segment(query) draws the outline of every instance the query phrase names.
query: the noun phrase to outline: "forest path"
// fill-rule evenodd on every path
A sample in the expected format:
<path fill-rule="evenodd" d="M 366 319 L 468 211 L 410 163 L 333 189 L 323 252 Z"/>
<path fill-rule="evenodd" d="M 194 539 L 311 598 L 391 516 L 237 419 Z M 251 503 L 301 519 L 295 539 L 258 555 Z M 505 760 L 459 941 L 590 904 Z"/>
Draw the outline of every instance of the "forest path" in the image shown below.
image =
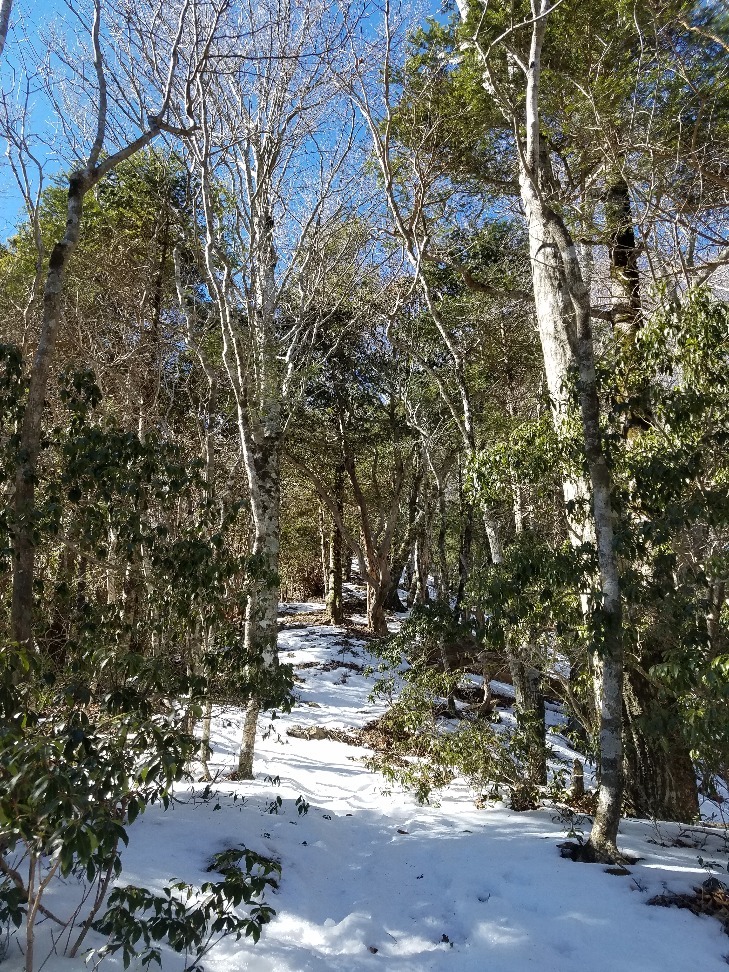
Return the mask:
<path fill-rule="evenodd" d="M 644 859 L 629 878 L 607 875 L 599 865 L 578 865 L 560 858 L 555 845 L 564 837 L 564 828 L 548 810 L 519 814 L 501 807 L 477 810 L 467 785 L 457 781 L 442 795 L 440 806 L 420 807 L 408 793 L 383 794 L 386 782 L 361 764 L 367 751 L 331 740 L 308 740 L 286 736 L 288 727 L 360 728 L 386 709 L 368 700 L 374 679 L 351 667 L 373 664 L 366 640 L 350 630 L 319 625 L 296 626 L 322 605 L 289 605 L 279 641 L 282 660 L 292 663 L 303 682 L 296 684 L 299 703 L 290 715 L 260 721 L 255 783 L 218 782 L 215 799 L 177 807 L 170 813 L 149 812 L 136 827 L 124 871 L 128 879 L 149 876 L 152 859 L 144 835 L 155 831 L 159 877 L 178 875 L 194 881 L 212 853 L 242 843 L 282 861 L 282 886 L 270 900 L 278 913 L 256 947 L 226 941 L 212 953 L 205 966 L 221 972 L 362 972 L 379 968 L 394 972 L 522 972 L 663 972 L 700 967 L 705 972 L 725 968 L 729 942 L 717 921 L 670 909 L 646 907 L 645 900 L 664 889 L 685 890 L 706 877 L 696 856 L 718 857 L 713 849 L 663 848 L 645 841 L 657 837 L 649 823 L 625 822 L 623 845 Z M 214 766 L 223 772 L 234 765 L 242 714 L 235 710 L 218 711 L 214 722 Z M 163 849 L 162 839 L 180 851 L 174 866 Z M 311 807 L 299 817 L 294 802 L 301 794 Z M 279 814 L 265 812 L 277 795 L 283 800 Z M 672 824 L 661 827 L 664 840 L 678 831 Z M 144 870 L 133 876 L 134 860 L 144 861 Z M 280 778 L 279 786 L 264 782 L 266 777 Z"/>
<path fill-rule="evenodd" d="M 665 889 L 684 891 L 706 878 L 696 856 L 727 862 L 716 837 L 703 850 L 655 845 L 656 832 L 647 821 L 627 821 L 622 828 L 622 847 L 643 858 L 628 877 L 610 876 L 600 865 L 579 865 L 560 858 L 556 846 L 566 833 L 550 810 L 516 814 L 500 805 L 477 810 L 466 784 L 457 780 L 442 794 L 439 806 L 419 806 L 408 793 L 384 793 L 385 781 L 362 764 L 366 751 L 338 741 L 291 738 L 285 731 L 293 727 L 359 728 L 383 712 L 386 706 L 368 701 L 374 678 L 357 669 L 373 662 L 366 639 L 353 630 L 306 624 L 306 615 L 321 611 L 321 605 L 288 605 L 280 638 L 281 658 L 296 667 L 298 704 L 290 715 L 260 719 L 255 781 L 240 784 L 225 777 L 234 766 L 242 721 L 240 709 L 216 707 L 213 728 L 215 782 L 208 790 L 202 782 L 178 787 L 176 803 L 166 812 L 154 806 L 133 824 L 122 880 L 160 890 L 171 877 L 199 884 L 211 877 L 205 870 L 213 853 L 244 845 L 282 862 L 281 887 L 268 897 L 277 914 L 256 945 L 226 939 L 203 961 L 208 972 L 469 972 L 680 972 L 693 968 L 708 972 L 725 971 L 729 940 L 715 919 L 696 917 L 686 911 L 646 906 L 647 899 Z M 678 832 L 677 825 L 660 825 L 661 839 L 668 843 Z M 178 957 L 165 954 L 164 970 L 182 969 Z M 68 960 L 52 960 L 46 972 L 69 968 Z M 308 812 L 299 816 L 295 801 L 301 795 L 309 804 Z M 103 968 L 122 967 L 113 959 Z"/>

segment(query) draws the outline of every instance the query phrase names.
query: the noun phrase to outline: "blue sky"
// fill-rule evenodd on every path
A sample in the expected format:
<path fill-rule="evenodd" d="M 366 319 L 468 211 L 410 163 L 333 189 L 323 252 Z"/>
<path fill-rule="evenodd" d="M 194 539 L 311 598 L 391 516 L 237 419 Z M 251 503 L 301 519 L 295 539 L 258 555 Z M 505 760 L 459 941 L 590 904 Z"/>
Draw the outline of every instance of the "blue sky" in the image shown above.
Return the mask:
<path fill-rule="evenodd" d="M 13 91 L 14 81 L 23 75 L 22 65 L 25 60 L 34 61 L 33 45 L 45 27 L 55 21 L 67 19 L 70 15 L 63 0 L 14 0 L 10 31 L 0 67 L 0 82 L 6 95 Z M 8 163 L 3 157 L 0 161 L 0 241 L 7 239 L 24 216 L 22 200 Z M 56 123 L 53 109 L 40 89 L 32 98 L 32 123 L 30 127 L 45 137 L 54 131 Z M 59 162 L 51 156 L 48 149 L 36 143 L 35 150 L 45 164 L 44 178 L 47 185 L 61 167 Z M 430 0 L 434 13 L 440 9 L 440 0 Z M 45 46 L 41 43 L 36 50 L 42 54 Z"/>
<path fill-rule="evenodd" d="M 64 7 L 62 0 L 14 0 L 11 18 L 11 27 L 0 67 L 0 80 L 5 93 L 13 90 L 14 81 L 22 72 L 22 66 L 26 57 L 32 57 L 28 47 L 41 28 L 57 18 Z M 5 239 L 12 233 L 17 221 L 23 217 L 22 200 L 4 157 L 0 163 L 0 239 Z M 50 105 L 40 92 L 33 95 L 32 102 L 34 122 L 33 127 L 41 131 L 46 128 L 45 121 L 50 112 Z M 56 168 L 46 152 L 40 154 L 47 160 L 49 170 Z"/>

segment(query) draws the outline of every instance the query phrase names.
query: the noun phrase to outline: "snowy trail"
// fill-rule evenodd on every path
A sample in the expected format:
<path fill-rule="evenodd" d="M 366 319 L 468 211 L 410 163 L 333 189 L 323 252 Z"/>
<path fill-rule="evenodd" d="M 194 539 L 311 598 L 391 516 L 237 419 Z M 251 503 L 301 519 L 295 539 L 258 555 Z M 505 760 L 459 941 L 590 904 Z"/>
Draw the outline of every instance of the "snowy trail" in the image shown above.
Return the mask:
<path fill-rule="evenodd" d="M 683 911 L 645 906 L 648 898 L 664 890 L 683 891 L 705 879 L 697 855 L 726 862 L 715 837 L 704 850 L 660 847 L 645 841 L 657 834 L 647 822 L 627 821 L 622 828 L 622 847 L 645 859 L 626 877 L 610 876 L 600 865 L 581 865 L 559 858 L 556 845 L 565 835 L 549 810 L 519 814 L 502 808 L 476 809 L 466 785 L 456 782 L 443 793 L 440 806 L 421 807 L 406 793 L 383 794 L 384 779 L 366 770 L 360 761 L 366 750 L 330 740 L 305 740 L 285 735 L 290 726 L 359 727 L 384 710 L 367 699 L 373 681 L 348 668 L 299 667 L 298 704 L 289 716 L 260 720 L 255 782 L 237 783 L 221 778 L 233 767 L 242 716 L 237 709 L 216 709 L 213 730 L 215 756 L 210 767 L 221 775 L 204 800 L 204 783 L 177 788 L 178 800 L 168 812 L 154 806 L 133 824 L 124 858 L 123 880 L 160 890 L 171 877 L 199 884 L 211 877 L 205 870 L 213 853 L 244 845 L 281 861 L 281 887 L 268 898 L 278 913 L 256 945 L 225 940 L 203 962 L 210 972 L 358 972 L 377 969 L 404 972 L 664 972 L 694 969 L 710 972 L 726 969 L 729 941 L 718 921 Z M 338 661 L 365 665 L 370 661 L 364 641 L 335 628 L 283 628 L 280 640 L 282 658 L 297 665 Z M 300 794 L 311 804 L 307 814 L 299 816 L 294 802 Z M 47 972 L 75 966 L 55 959 L 46 966 Z M 164 969 L 181 969 L 178 958 L 165 956 Z M 265 812 L 278 795 L 283 802 L 278 814 Z M 678 833 L 677 825 L 661 825 L 663 838 Z M 320 605 L 300 605 L 299 610 L 320 609 Z M 122 967 L 112 959 L 104 968 Z"/>

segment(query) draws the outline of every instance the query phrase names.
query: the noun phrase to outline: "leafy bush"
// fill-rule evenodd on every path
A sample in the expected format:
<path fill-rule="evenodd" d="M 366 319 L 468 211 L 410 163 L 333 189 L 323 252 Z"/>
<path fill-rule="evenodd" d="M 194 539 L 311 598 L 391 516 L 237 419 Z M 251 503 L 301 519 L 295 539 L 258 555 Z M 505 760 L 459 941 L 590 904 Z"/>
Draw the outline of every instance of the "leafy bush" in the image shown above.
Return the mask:
<path fill-rule="evenodd" d="M 497 731 L 490 722 L 474 713 L 462 713 L 454 720 L 455 708 L 448 705 L 463 679 L 464 668 L 444 668 L 441 649 L 446 638 L 454 645 L 463 639 L 474 640 L 470 628 L 460 623 L 443 604 L 416 607 L 397 635 L 373 647 L 381 658 L 380 677 L 372 694 L 393 700 L 395 683 L 401 683 L 399 693 L 379 725 L 388 744 L 369 760 L 369 765 L 384 774 L 387 779 L 414 791 L 418 801 L 428 802 L 433 792 L 445 786 L 457 775 L 463 775 L 478 793 L 505 787 L 516 810 L 534 807 L 540 792 L 529 782 L 526 770 L 528 755 L 524 740 L 519 732 Z"/>
<path fill-rule="evenodd" d="M 257 943 L 263 926 L 276 914 L 270 906 L 259 901 L 267 887 L 276 888 L 281 869 L 278 863 L 246 849 L 225 852 L 213 865 L 224 874 L 224 881 L 204 883 L 199 890 L 183 882 L 175 882 L 158 895 L 132 885 L 116 888 L 109 897 L 109 907 L 104 916 L 93 924 L 95 931 L 109 936 L 109 943 L 93 953 L 99 961 L 107 955 L 121 952 L 125 969 L 135 957 L 144 968 L 155 962 L 161 967 L 162 955 L 159 943 L 165 942 L 172 950 L 184 956 L 185 964 L 184 972 L 202 972 L 201 960 L 223 938 L 234 935 L 236 941 L 245 936 Z M 242 903 L 251 907 L 243 918 L 234 912 Z"/>
<path fill-rule="evenodd" d="M 37 571 L 34 646 L 25 648 L 7 640 L 0 644 L 0 874 L 0 918 L 25 931 L 25 969 L 34 970 L 35 925 L 40 916 L 67 931 L 68 954 L 76 955 L 121 870 L 119 846 L 128 842 L 128 825 L 152 803 L 169 804 L 171 788 L 199 747 L 191 733 L 216 672 L 243 696 L 255 690 L 271 704 L 286 704 L 291 680 L 286 665 L 270 676 L 259 658 L 246 656 L 241 635 L 248 581 L 257 566 L 226 542 L 235 531 L 240 507 L 209 503 L 200 464 L 177 445 L 150 431 L 143 440 L 100 413 L 101 395 L 89 371 L 67 372 L 61 378 L 57 426 L 49 432 L 39 473 L 35 522 Z M 210 948 L 209 934 L 239 932 L 253 936 L 271 910 L 255 909 L 247 920 L 232 916 L 231 907 L 253 901 L 268 881 L 250 870 L 204 891 L 202 903 L 190 904 L 196 893 L 177 884 L 165 912 L 171 947 Z M 59 916 L 48 909 L 44 894 L 55 877 L 78 879 L 84 901 L 75 915 Z M 11 416 L 23 395 L 19 356 L 10 349 L 0 349 L 0 397 Z M 113 913 L 119 926 L 138 919 L 123 909 L 159 907 L 142 889 L 112 891 Z M 12 482 L 17 461 L 12 424 L 0 428 L 0 483 Z M 8 569 L 13 524 L 7 512 L 0 519 L 0 572 Z M 193 927 L 207 938 L 187 940 L 175 923 L 183 899 Z M 0 588 L 0 613 L 6 613 L 8 584 Z M 153 942 L 162 925 L 145 926 Z M 187 507 L 196 509 L 195 517 L 180 515 Z"/>

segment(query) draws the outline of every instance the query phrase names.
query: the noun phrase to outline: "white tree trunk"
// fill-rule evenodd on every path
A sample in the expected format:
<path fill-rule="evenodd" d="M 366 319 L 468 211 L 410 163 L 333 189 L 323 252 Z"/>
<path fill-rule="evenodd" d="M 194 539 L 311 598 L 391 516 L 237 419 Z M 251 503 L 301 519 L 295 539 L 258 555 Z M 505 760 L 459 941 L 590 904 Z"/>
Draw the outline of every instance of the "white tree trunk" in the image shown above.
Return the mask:
<path fill-rule="evenodd" d="M 611 475 L 604 455 L 600 425 L 600 410 L 595 369 L 589 298 L 573 241 L 560 217 L 543 199 L 540 189 L 542 166 L 540 139 L 539 92 L 542 48 L 551 0 L 533 0 L 534 23 L 528 64 L 525 109 L 526 144 L 520 158 L 519 183 L 529 231 L 530 256 L 537 315 L 549 387 L 558 431 L 563 423 L 567 403 L 564 390 L 571 366 L 576 365 L 585 454 L 590 476 L 592 523 L 597 549 L 599 573 L 597 594 L 601 597 L 602 638 L 592 655 L 594 687 L 600 726 L 600 781 L 598 808 L 590 840 L 591 852 L 602 859 L 618 857 L 616 841 L 622 806 L 623 784 L 622 749 L 622 694 L 623 678 L 622 611 L 619 573 L 615 543 Z M 571 482 L 565 486 L 565 499 L 580 502 L 583 486 Z M 585 511 L 575 510 L 580 521 L 589 521 Z"/>
<path fill-rule="evenodd" d="M 277 629 L 279 590 L 278 581 L 280 535 L 280 462 L 281 432 L 279 419 L 281 405 L 272 400 L 265 421 L 256 421 L 256 432 L 252 435 L 250 417 L 241 412 L 241 430 L 255 532 L 253 550 L 256 576 L 251 578 L 245 624 L 244 651 L 249 663 L 274 672 L 278 665 Z M 243 779 L 253 779 L 253 760 L 257 717 L 260 710 L 260 701 L 253 695 L 248 702 L 240 753 L 238 776 Z"/>

